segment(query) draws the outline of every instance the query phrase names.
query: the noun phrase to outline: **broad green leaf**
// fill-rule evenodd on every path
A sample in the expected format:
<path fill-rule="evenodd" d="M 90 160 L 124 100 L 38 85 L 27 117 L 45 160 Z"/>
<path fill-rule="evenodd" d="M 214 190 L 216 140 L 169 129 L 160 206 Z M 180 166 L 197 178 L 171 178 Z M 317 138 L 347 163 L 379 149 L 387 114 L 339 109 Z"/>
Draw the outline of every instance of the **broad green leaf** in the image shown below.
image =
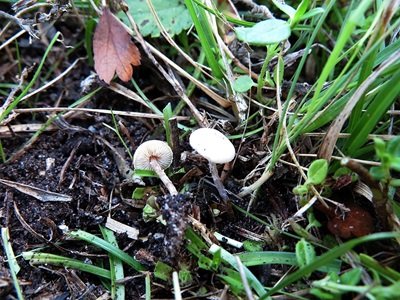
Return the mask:
<path fill-rule="evenodd" d="M 376 153 L 379 158 L 382 158 L 386 152 L 386 146 L 385 141 L 384 141 L 380 138 L 374 138 L 374 145 Z"/>
<path fill-rule="evenodd" d="M 179 270 L 178 276 L 179 278 L 179 282 L 184 286 L 186 286 L 192 283 L 193 282 L 193 278 L 191 273 L 187 266 L 185 266 Z"/>
<path fill-rule="evenodd" d="M 247 251 L 251 252 L 262 251 L 265 244 L 265 242 L 262 242 L 250 240 L 245 240 L 243 243 L 243 248 Z"/>
<path fill-rule="evenodd" d="M 192 25 L 192 21 L 188 12 L 184 4 L 179 0 L 171 0 L 167 1 L 161 0 L 151 0 L 155 10 L 162 24 L 166 30 L 171 36 L 176 35 L 187 29 Z M 144 36 L 159 37 L 160 35 L 160 30 L 145 0 L 126 0 L 129 7 L 129 11 L 137 24 L 142 35 Z"/>
<path fill-rule="evenodd" d="M 173 268 L 165 263 L 158 261 L 155 266 L 154 272 L 154 276 L 164 281 L 169 281 L 169 278 L 170 280 L 173 269 Z"/>
<path fill-rule="evenodd" d="M 151 170 L 147 170 L 135 169 L 134 171 L 134 175 L 140 177 L 156 177 L 158 176 L 155 172 Z"/>
<path fill-rule="evenodd" d="M 132 198 L 136 200 L 139 200 L 143 199 L 146 189 L 142 187 L 139 187 L 135 188 L 135 189 L 132 194 Z"/>
<path fill-rule="evenodd" d="M 255 84 L 250 76 L 246 75 L 242 75 L 235 79 L 234 83 L 233 84 L 233 89 L 237 92 L 243 93 L 248 91 L 251 87 L 255 86 Z"/>
<path fill-rule="evenodd" d="M 286 21 L 278 19 L 267 19 L 269 20 L 262 21 L 250 28 L 240 27 L 235 28 L 238 39 L 252 45 L 261 46 L 278 43 L 285 40 L 289 37 L 291 32 L 289 24 Z"/>
<path fill-rule="evenodd" d="M 400 157 L 393 157 L 390 162 L 390 167 L 395 170 L 398 171 L 400 171 Z"/>
<path fill-rule="evenodd" d="M 304 195 L 308 193 L 308 189 L 306 185 L 300 185 L 293 188 L 293 193 L 297 195 Z"/>
<path fill-rule="evenodd" d="M 400 187 L 400 179 L 393 179 L 390 181 L 390 185 L 394 187 Z"/>
<path fill-rule="evenodd" d="M 311 294 L 317 297 L 317 299 L 326 300 L 333 300 L 338 298 L 338 296 L 333 294 L 332 292 L 328 292 L 318 288 L 312 288 L 310 291 Z"/>
<path fill-rule="evenodd" d="M 332 177 L 336 180 L 337 179 L 345 175 L 349 175 L 351 174 L 351 170 L 346 167 L 341 167 L 337 169 Z"/>
<path fill-rule="evenodd" d="M 303 238 L 298 242 L 296 244 L 296 257 L 300 268 L 307 266 L 315 260 L 316 255 L 314 247 L 308 242 L 304 239 Z"/>
<path fill-rule="evenodd" d="M 325 179 L 327 175 L 328 171 L 328 162 L 324 159 L 319 159 L 312 162 L 308 170 L 307 174 L 308 180 L 307 178 L 306 184 L 312 184 L 317 185 L 322 183 Z"/>
<path fill-rule="evenodd" d="M 392 155 L 394 157 L 400 157 L 400 136 L 399 136 L 390 140 L 387 144 L 387 149 L 388 153 Z"/>
<path fill-rule="evenodd" d="M 386 177 L 386 173 L 384 168 L 376 166 L 370 168 L 370 173 L 373 178 L 378 181 L 384 179 Z"/>
<path fill-rule="evenodd" d="M 227 275 L 218 275 L 218 277 L 219 277 L 228 284 L 232 293 L 237 296 L 245 294 L 244 293 L 243 282 L 238 272 L 228 268 L 223 269 Z"/>
<path fill-rule="evenodd" d="M 379 286 L 372 288 L 371 292 L 376 298 L 374 299 L 380 299 L 378 300 L 385 299 L 399 299 L 400 297 L 400 282 L 397 282 L 389 286 Z"/>
<path fill-rule="evenodd" d="M 356 269 L 351 269 L 351 270 L 340 275 L 340 283 L 347 285 L 357 285 L 359 282 L 361 277 L 362 269 L 360 268 L 354 268 Z"/>

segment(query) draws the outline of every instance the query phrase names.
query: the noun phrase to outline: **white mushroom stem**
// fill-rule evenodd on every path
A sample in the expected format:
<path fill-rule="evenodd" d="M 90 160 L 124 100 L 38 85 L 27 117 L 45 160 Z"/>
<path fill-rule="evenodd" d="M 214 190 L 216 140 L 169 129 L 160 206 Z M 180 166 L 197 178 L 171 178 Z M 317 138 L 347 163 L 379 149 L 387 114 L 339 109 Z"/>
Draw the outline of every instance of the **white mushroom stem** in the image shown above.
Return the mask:
<path fill-rule="evenodd" d="M 221 196 L 222 200 L 226 202 L 228 200 L 228 196 L 224 186 L 218 173 L 217 167 L 215 163 L 209 161 L 209 165 L 211 176 L 212 174 L 213 181 L 217 189 L 220 196 Z"/>
<path fill-rule="evenodd" d="M 168 190 L 171 195 L 173 195 L 173 196 L 178 194 L 178 192 L 171 180 L 169 178 L 161 167 L 156 159 L 152 159 L 150 158 L 149 162 L 152 169 L 158 175 L 160 179 Z"/>

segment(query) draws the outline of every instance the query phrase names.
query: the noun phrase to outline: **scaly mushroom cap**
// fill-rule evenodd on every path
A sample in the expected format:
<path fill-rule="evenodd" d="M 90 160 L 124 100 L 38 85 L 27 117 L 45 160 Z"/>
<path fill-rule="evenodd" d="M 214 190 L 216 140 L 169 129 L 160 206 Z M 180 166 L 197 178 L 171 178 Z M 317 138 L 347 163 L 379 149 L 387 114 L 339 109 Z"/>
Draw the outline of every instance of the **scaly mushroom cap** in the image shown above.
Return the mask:
<path fill-rule="evenodd" d="M 235 149 L 233 145 L 226 136 L 225 136 L 220 132 L 214 129 L 208 128 L 201 128 L 194 131 L 189 138 L 189 142 L 192 148 L 208 160 L 213 163 L 225 163 L 229 162 L 233 160 L 235 156 Z"/>
<path fill-rule="evenodd" d="M 167 143 L 162 141 L 156 140 L 151 140 L 143 143 L 137 148 L 133 158 L 134 169 L 149 170 L 153 170 L 150 164 L 150 160 L 156 160 L 160 166 L 163 170 L 168 168 L 171 164 L 173 159 L 173 153 L 171 149 Z"/>

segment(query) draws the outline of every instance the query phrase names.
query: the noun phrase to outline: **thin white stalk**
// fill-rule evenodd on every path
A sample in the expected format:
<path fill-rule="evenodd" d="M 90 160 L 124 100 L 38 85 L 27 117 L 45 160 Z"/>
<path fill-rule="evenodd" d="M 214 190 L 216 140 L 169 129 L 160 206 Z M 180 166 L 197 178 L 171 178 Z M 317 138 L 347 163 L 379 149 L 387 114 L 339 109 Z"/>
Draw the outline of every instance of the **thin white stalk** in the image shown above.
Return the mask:
<path fill-rule="evenodd" d="M 159 164 L 155 159 L 150 159 L 150 165 L 152 168 L 154 172 L 156 172 L 160 179 L 168 190 L 171 195 L 174 196 L 178 194 L 178 192 L 171 180 L 169 178 Z"/>
<path fill-rule="evenodd" d="M 219 176 L 216 164 L 209 161 L 209 165 L 211 176 L 212 174 L 213 181 L 217 189 L 220 196 L 221 196 L 222 200 L 226 202 L 228 200 L 228 196 L 224 186 Z"/>
<path fill-rule="evenodd" d="M 174 295 L 174 299 L 177 300 L 182 300 L 181 290 L 180 287 L 178 274 L 175 270 L 172 275 L 173 283 Z"/>

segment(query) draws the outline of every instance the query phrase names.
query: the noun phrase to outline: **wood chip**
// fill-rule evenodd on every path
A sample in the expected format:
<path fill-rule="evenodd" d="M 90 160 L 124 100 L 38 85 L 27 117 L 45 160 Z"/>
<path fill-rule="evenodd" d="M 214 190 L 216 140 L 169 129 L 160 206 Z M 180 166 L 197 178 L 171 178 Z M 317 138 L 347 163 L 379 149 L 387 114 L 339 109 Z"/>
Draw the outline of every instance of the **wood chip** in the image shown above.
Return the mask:
<path fill-rule="evenodd" d="M 0 179 L 0 183 L 1 183 L 7 186 L 15 189 L 25 194 L 33 197 L 43 202 L 68 202 L 72 200 L 72 197 L 71 197 L 67 195 L 56 193 L 31 186 L 24 184 L 11 181 L 2 179 Z"/>
<path fill-rule="evenodd" d="M 128 237 L 134 240 L 137 240 L 139 235 L 139 231 L 138 229 L 127 225 L 115 220 L 110 217 L 107 217 L 107 220 L 105 226 L 106 227 L 111 230 L 115 232 L 120 234 L 122 233 L 126 233 Z"/>

